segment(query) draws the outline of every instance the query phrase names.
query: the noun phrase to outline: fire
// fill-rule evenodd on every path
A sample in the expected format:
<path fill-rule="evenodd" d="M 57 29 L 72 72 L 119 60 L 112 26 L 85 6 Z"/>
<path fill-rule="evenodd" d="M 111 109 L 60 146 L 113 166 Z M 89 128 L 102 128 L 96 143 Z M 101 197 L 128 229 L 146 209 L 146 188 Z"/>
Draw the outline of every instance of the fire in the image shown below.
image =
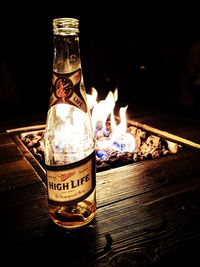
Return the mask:
<path fill-rule="evenodd" d="M 117 125 L 114 112 L 115 104 L 118 99 L 118 91 L 119 90 L 115 89 L 114 93 L 110 91 L 109 92 L 104 100 L 97 101 L 98 91 L 93 87 L 91 91 L 91 94 L 87 94 L 87 98 L 89 107 L 91 111 L 92 121 L 95 137 L 97 141 L 96 148 L 97 154 L 100 158 L 104 159 L 110 155 L 112 151 L 127 152 L 134 152 L 135 148 L 135 138 L 131 134 L 127 133 L 127 126 L 126 113 L 128 106 L 122 107 L 120 108 L 119 113 L 120 122 Z M 108 120 L 109 118 L 110 125 L 108 125 Z"/>

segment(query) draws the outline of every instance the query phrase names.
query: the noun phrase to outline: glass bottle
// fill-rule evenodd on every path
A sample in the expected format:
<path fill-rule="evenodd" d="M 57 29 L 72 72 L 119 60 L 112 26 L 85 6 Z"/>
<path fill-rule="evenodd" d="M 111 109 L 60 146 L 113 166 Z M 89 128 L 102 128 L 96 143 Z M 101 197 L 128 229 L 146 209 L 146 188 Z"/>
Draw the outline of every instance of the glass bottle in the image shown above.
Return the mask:
<path fill-rule="evenodd" d="M 90 110 L 88 109 L 81 65 L 79 38 L 79 20 L 74 18 L 57 18 L 53 20 L 53 45 L 54 49 L 53 64 L 52 82 L 48 112 L 47 113 L 44 143 L 44 153 L 47 177 L 47 182 L 49 209 L 50 217 L 54 223 L 69 230 L 78 228 L 87 224 L 94 218 L 96 209 L 96 181 L 95 158 L 95 142 L 94 133 L 92 127 Z"/>

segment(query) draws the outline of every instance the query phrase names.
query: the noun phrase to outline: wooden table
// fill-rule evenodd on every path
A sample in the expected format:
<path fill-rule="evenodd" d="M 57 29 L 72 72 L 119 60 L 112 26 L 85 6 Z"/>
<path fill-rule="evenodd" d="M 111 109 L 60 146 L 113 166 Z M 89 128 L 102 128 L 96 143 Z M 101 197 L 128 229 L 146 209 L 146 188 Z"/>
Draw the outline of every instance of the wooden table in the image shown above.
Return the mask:
<path fill-rule="evenodd" d="M 59 266 L 106 267 L 121 266 L 125 267 L 134 266 L 169 266 L 169 264 L 182 264 L 179 266 L 199 266 L 200 217 L 200 149 L 186 144 L 186 149 L 177 154 L 157 159 L 138 162 L 133 164 L 110 170 L 97 173 L 97 211 L 95 219 L 89 226 L 71 233 L 57 227 L 49 220 L 47 206 L 47 192 L 45 184 L 45 170 L 39 167 L 28 151 L 22 151 L 8 131 L 1 131 L 0 136 L 0 209 L 1 219 L 0 224 L 1 262 L 5 261 L 4 266 L 30 266 L 55 265 Z M 131 117 L 135 122 L 151 126 L 163 131 L 180 137 L 198 144 L 200 143 L 200 126 L 195 120 L 184 118 L 178 115 L 155 111 L 137 112 L 133 110 Z M 32 125 L 30 120 L 25 126 Z"/>

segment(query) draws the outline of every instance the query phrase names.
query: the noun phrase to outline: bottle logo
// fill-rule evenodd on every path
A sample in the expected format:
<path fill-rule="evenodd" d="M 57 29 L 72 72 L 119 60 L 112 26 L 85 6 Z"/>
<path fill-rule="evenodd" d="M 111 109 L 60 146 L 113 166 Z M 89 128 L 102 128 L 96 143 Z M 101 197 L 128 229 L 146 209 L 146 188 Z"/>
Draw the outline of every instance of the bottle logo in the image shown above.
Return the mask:
<path fill-rule="evenodd" d="M 95 153 L 94 152 L 85 159 L 78 162 L 69 167 L 69 165 L 51 169 L 52 168 L 47 168 L 47 182 L 48 194 L 49 202 L 58 204 L 75 203 L 81 201 L 87 197 L 94 190 L 96 182 L 95 175 L 95 156 L 94 158 Z"/>
<path fill-rule="evenodd" d="M 65 74 L 62 74 L 54 72 L 53 73 L 52 82 L 52 86 L 50 99 L 49 108 L 54 105 L 62 103 L 66 104 L 70 104 L 75 106 L 79 108 L 85 112 L 87 112 L 87 109 L 86 102 L 82 94 L 83 90 L 81 90 L 81 69 L 79 69 L 74 72 Z"/>
<path fill-rule="evenodd" d="M 58 99 L 59 99 L 64 103 L 66 102 L 68 98 L 72 95 L 73 91 L 73 84 L 71 80 L 67 78 L 58 78 L 55 83 L 54 88 L 54 93 L 57 98 Z"/>

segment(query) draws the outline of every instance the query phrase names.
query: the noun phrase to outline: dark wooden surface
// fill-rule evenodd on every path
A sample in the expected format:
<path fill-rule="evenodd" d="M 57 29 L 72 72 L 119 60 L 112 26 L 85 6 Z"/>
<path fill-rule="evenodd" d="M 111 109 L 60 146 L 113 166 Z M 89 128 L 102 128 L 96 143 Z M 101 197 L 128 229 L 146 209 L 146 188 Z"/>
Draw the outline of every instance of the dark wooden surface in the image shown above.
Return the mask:
<path fill-rule="evenodd" d="M 95 219 L 91 224 L 84 228 L 70 233 L 57 227 L 49 220 L 47 208 L 47 193 L 45 183 L 45 171 L 38 166 L 34 158 L 15 141 L 12 135 L 2 130 L 0 137 L 0 210 L 1 218 L 0 222 L 1 262 L 6 261 L 2 266 L 46 266 L 50 265 L 59 266 L 103 267 L 156 266 L 168 266 L 172 264 L 179 264 L 179 266 L 198 266 L 200 262 L 199 258 L 200 248 L 200 150 L 188 147 L 179 153 L 158 159 L 143 161 L 108 171 L 97 173 L 97 211 Z M 199 143 L 200 137 L 200 130 L 199 125 L 195 120 L 183 118 L 174 114 L 169 115 L 161 112 L 137 113 L 133 111 L 132 119 L 172 133 Z M 34 125 L 31 121 L 23 126 Z"/>

